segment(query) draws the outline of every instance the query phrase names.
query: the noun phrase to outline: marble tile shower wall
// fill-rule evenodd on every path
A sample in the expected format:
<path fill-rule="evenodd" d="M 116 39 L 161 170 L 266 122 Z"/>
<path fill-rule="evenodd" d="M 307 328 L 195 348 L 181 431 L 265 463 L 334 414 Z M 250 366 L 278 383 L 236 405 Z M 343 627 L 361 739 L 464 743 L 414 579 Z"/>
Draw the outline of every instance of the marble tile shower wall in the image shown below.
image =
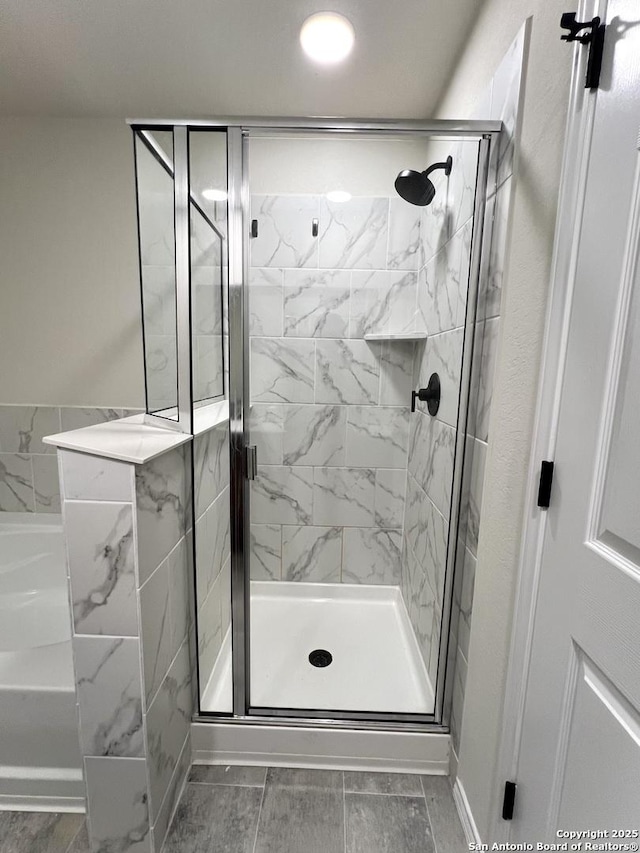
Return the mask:
<path fill-rule="evenodd" d="M 87 426 L 127 416 L 143 410 L 112 408 L 96 408 L 0 405 L 0 512 L 34 512 L 59 513 L 61 509 L 59 482 L 55 448 L 44 444 L 42 440 L 44 436 Z"/>
<path fill-rule="evenodd" d="M 158 206 L 158 198 L 154 196 L 154 206 L 141 206 L 141 222 L 145 220 L 145 228 L 141 232 L 141 268 L 147 385 L 150 410 L 154 411 L 175 406 L 177 401 L 175 246 L 172 209 L 167 211 Z M 195 401 L 223 395 L 222 308 L 222 276 L 223 248 L 221 239 L 194 207 L 191 218 L 191 259 L 193 391 Z M 226 210 L 221 208 L 215 224 L 224 233 L 226 226 Z M 141 205 L 145 196 L 140 193 Z M 162 195 L 161 200 L 163 204 L 167 201 Z"/>
<path fill-rule="evenodd" d="M 504 121 L 504 129 L 490 176 L 491 189 L 487 207 L 487 221 L 493 222 L 488 269 L 479 297 L 469 415 L 465 461 L 465 474 L 458 546 L 450 648 L 453 658 L 453 686 L 451 728 L 453 752 L 458 755 L 463 714 L 478 540 L 495 368 L 498 356 L 498 342 L 503 281 L 506 262 L 509 215 L 515 177 L 514 168 L 525 46 L 525 29 L 524 25 L 502 61 L 484 95 L 474 117 L 488 117 Z"/>
<path fill-rule="evenodd" d="M 139 466 L 65 450 L 59 452 L 73 632 L 73 648 L 80 740 L 84 763 L 89 834 L 92 852 L 111 850 L 159 853 L 190 764 L 190 724 L 193 705 L 189 646 L 190 618 L 188 583 L 190 535 L 187 525 L 190 498 L 185 454 L 191 450 L 180 448 Z"/>
<path fill-rule="evenodd" d="M 195 523 L 196 547 L 196 598 L 197 602 L 199 675 L 202 691 L 207 686 L 231 621 L 230 527 L 229 470 L 229 437 L 228 424 L 224 423 L 194 438 Z"/>
<path fill-rule="evenodd" d="M 399 584 L 414 343 L 374 342 L 363 340 L 366 333 L 414 330 L 421 228 L 419 210 L 396 197 L 357 197 L 341 205 L 313 195 L 253 196 L 252 216 L 258 220 L 258 236 L 251 243 L 250 315 L 252 439 L 258 446 L 259 477 L 252 485 L 252 578 L 267 580 Z M 312 220 L 318 220 L 318 236 L 312 236 Z"/>
<path fill-rule="evenodd" d="M 450 177 L 436 172 L 436 198 L 422 213 L 421 263 L 417 291 L 418 322 L 428 333 L 427 343 L 416 346 L 413 367 L 416 387 L 426 387 L 431 373 L 438 372 L 441 384 L 441 403 L 436 417 L 429 415 L 426 404 L 418 402 L 410 421 L 406 506 L 404 520 L 401 589 L 431 682 L 435 684 L 438 660 L 457 427 L 462 351 L 467 298 L 478 151 L 478 142 L 464 141 L 449 144 L 442 156 L 453 156 L 453 167 Z"/>

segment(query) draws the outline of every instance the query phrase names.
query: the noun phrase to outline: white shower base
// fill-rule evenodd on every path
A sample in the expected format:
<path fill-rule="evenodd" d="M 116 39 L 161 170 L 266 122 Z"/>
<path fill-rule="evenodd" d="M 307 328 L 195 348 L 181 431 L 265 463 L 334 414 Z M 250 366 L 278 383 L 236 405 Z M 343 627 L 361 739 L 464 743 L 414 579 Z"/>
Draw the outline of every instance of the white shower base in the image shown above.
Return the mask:
<path fill-rule="evenodd" d="M 251 582 L 251 703 L 253 707 L 400 713 L 431 713 L 434 709 L 434 694 L 398 587 L 336 584 L 315 584 L 280 582 Z M 202 711 L 230 711 L 231 683 L 231 643 L 227 636 L 202 700 Z M 323 648 L 332 654 L 333 662 L 325 668 L 314 667 L 308 661 L 309 652 Z"/>

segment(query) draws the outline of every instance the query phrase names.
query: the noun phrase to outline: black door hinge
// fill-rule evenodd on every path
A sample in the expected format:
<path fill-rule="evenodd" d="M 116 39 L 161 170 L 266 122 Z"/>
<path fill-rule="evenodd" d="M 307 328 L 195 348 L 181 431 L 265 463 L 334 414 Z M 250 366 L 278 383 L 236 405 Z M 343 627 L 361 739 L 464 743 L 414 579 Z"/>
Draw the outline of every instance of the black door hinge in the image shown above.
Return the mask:
<path fill-rule="evenodd" d="M 515 782 L 506 780 L 505 785 L 502 812 L 502 820 L 512 820 L 514 813 L 516 790 L 517 786 Z"/>
<path fill-rule="evenodd" d="M 554 472 L 554 461 L 542 461 L 541 466 L 537 503 L 537 507 L 548 509 L 550 505 L 550 501 Z"/>
<path fill-rule="evenodd" d="M 573 42 L 577 41 L 583 45 L 589 45 L 589 53 L 586 72 L 585 87 L 590 89 L 598 88 L 602 65 L 606 25 L 602 23 L 600 17 L 594 17 L 591 21 L 583 22 L 576 21 L 576 13 L 562 13 L 560 24 L 561 28 L 570 31 L 560 37 L 562 41 Z"/>
<path fill-rule="evenodd" d="M 251 222 L 251 237 L 253 238 L 257 238 L 258 236 L 258 220 L 254 218 Z"/>

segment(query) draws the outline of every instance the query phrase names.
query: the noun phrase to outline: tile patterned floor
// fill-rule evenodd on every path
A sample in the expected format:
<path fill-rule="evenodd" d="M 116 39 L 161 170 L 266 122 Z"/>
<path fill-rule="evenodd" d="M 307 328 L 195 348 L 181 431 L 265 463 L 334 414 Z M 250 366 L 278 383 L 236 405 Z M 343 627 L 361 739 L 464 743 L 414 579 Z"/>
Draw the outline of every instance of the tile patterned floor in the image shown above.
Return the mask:
<path fill-rule="evenodd" d="M 165 846 L 165 853 L 464 853 L 467 849 L 447 778 L 404 774 L 370 773 L 278 768 L 193 766 Z M 88 844 L 82 815 L 0 812 L 0 852 L 5 853 L 88 853 Z"/>

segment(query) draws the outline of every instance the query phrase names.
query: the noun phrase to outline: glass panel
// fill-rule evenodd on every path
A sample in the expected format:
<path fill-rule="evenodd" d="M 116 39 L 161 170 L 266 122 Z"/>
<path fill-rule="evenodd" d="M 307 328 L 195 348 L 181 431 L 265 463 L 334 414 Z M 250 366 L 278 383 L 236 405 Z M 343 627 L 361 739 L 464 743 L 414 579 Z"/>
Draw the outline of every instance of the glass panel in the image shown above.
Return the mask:
<path fill-rule="evenodd" d="M 227 233 L 226 168 L 226 133 L 218 131 L 189 131 L 191 230 L 192 357 L 195 416 L 194 462 L 196 590 L 200 708 L 203 713 L 231 713 L 233 709 L 231 615 L 229 468 L 229 439 L 228 416 L 224 401 L 226 393 L 224 345 L 227 339 L 226 296 Z"/>
<path fill-rule="evenodd" d="M 144 355 L 147 411 L 174 420 L 178 419 L 177 404 L 176 288 L 175 267 L 174 198 L 172 132 L 154 132 L 144 131 L 145 136 L 135 133 L 137 200 L 144 340 Z"/>
<path fill-rule="evenodd" d="M 226 267 L 227 195 L 226 133 L 212 131 L 193 131 L 189 133 L 191 206 L 191 264 L 194 404 L 201 406 L 223 396 L 225 388 L 225 360 L 223 346 L 223 271 Z"/>
<path fill-rule="evenodd" d="M 456 442 L 478 150 L 478 141 L 399 137 L 307 136 L 250 139 L 251 218 L 257 222 L 257 237 L 252 239 L 249 284 L 251 442 L 258 447 L 258 477 L 251 485 L 251 706 L 326 711 L 433 714 L 437 677 Z M 430 189 L 420 172 L 452 155 L 451 175 L 439 168 L 430 175 L 435 195 L 427 207 L 407 203 L 393 188 L 400 170 L 415 170 L 415 187 L 430 196 Z M 412 390 L 426 387 L 433 372 L 440 374 L 441 402 L 435 417 L 421 401 L 411 413 Z"/>

